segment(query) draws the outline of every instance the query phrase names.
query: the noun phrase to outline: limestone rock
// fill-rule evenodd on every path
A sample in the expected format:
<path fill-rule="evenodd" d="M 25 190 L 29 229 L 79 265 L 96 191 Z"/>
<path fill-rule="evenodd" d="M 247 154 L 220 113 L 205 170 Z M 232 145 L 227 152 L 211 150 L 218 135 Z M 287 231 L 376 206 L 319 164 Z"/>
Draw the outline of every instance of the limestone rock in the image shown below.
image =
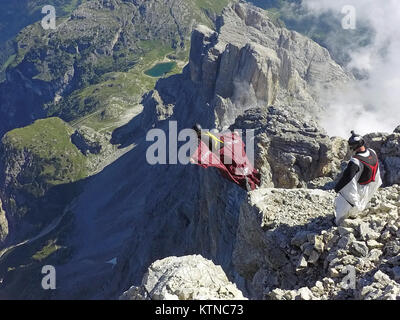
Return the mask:
<path fill-rule="evenodd" d="M 367 223 L 363 222 L 359 225 L 359 231 L 361 239 L 365 241 L 368 240 L 375 240 L 379 238 L 380 236 L 380 234 L 379 233 L 372 230 Z"/>
<path fill-rule="evenodd" d="M 236 3 L 223 10 L 217 33 L 204 26 L 197 26 L 192 35 L 192 45 L 189 65 L 191 81 L 201 85 L 203 94 L 209 99 L 214 107 L 216 123 L 220 128 L 231 125 L 235 118 L 247 109 L 272 105 L 279 106 L 288 105 L 292 108 L 305 109 L 314 114 L 320 109 L 316 92 L 321 85 L 325 87 L 338 86 L 353 79 L 343 69 L 332 60 L 328 51 L 300 34 L 280 27 L 274 24 L 265 11 L 244 3 Z"/>
<path fill-rule="evenodd" d="M 324 219 L 333 213 L 333 194 L 319 190 L 260 189 L 250 193 L 249 203 L 242 206 L 239 221 L 236 246 L 233 255 L 233 260 L 237 271 L 246 278 L 251 279 L 259 268 L 265 264 L 268 270 L 274 271 L 283 282 L 293 286 L 298 280 L 295 271 L 299 266 L 299 256 L 290 261 L 288 250 L 291 246 L 292 239 L 295 247 L 304 241 L 309 244 L 310 251 L 313 255 L 311 261 L 315 263 L 317 252 L 313 253 L 314 244 L 308 242 L 306 230 L 299 226 L 318 221 L 322 222 L 318 226 L 322 229 L 327 226 L 331 226 L 331 221 Z M 300 262 L 300 266 L 304 266 L 305 262 Z M 312 231 L 317 232 L 318 227 Z"/>
<path fill-rule="evenodd" d="M 376 151 L 381 162 L 381 174 L 384 184 L 387 185 L 400 184 L 400 134 L 396 129 L 393 134 L 374 133 L 366 135 L 365 138 L 367 145 L 374 149 Z"/>
<path fill-rule="evenodd" d="M 255 274 L 259 275 L 256 281 L 264 283 L 264 290 L 257 289 L 263 294 L 252 298 L 277 299 L 400 299 L 399 271 L 398 267 L 400 263 L 396 229 L 387 230 L 387 238 L 378 237 L 379 232 L 398 225 L 397 221 L 391 223 L 391 214 L 381 206 L 381 201 L 387 208 L 395 204 L 400 191 L 397 185 L 379 190 L 366 213 L 353 219 L 347 219 L 343 222 L 346 227 L 335 227 L 332 222 L 334 193 L 318 190 L 259 189 L 250 193 L 249 202 L 242 205 L 237 238 L 234 254 L 234 265 L 239 274 L 252 283 Z M 261 280 L 258 268 L 264 270 L 263 274 L 274 273 L 276 276 L 272 282 L 270 276 Z M 319 194 L 318 202 L 314 199 L 315 194 Z M 274 224 L 268 217 L 274 217 Z"/>
<path fill-rule="evenodd" d="M 82 127 L 77 130 L 74 133 L 71 137 L 71 140 L 84 155 L 93 154 L 99 154 L 102 150 L 102 146 L 100 140 L 100 135 L 94 130 L 90 128 L 86 127 Z"/>
<path fill-rule="evenodd" d="M 302 288 L 298 290 L 299 296 L 300 299 L 303 300 L 311 300 L 313 296 L 311 290 L 309 288 L 305 287 Z"/>
<path fill-rule="evenodd" d="M 400 299 L 400 285 L 396 282 L 390 279 L 388 275 L 379 270 L 375 274 L 373 278 L 373 283 L 370 285 L 363 288 L 360 293 L 360 298 L 367 300 L 396 300 Z"/>
<path fill-rule="evenodd" d="M 314 120 L 303 116 L 298 112 L 287 107 L 277 107 L 271 106 L 265 109 L 250 109 L 237 119 L 232 128 L 255 129 L 255 161 L 256 167 L 260 168 L 263 175 L 263 185 L 270 187 L 291 188 L 306 187 L 309 182 L 319 177 L 333 177 L 339 169 L 332 166 L 333 156 L 333 145 L 330 139 Z M 323 183 L 327 184 L 333 178 Z"/>
<path fill-rule="evenodd" d="M 368 252 L 368 248 L 366 244 L 364 242 L 360 241 L 355 241 L 351 243 L 350 250 L 354 255 L 363 257 L 367 256 Z"/>
<path fill-rule="evenodd" d="M 156 300 L 216 300 L 225 299 L 234 300 L 238 299 L 241 300 L 245 299 L 240 291 L 236 286 L 230 282 L 220 266 L 216 266 L 210 260 L 209 261 L 198 255 L 196 256 L 170 257 L 154 262 L 149 268 L 140 287 L 132 287 L 121 296 L 120 299 L 127 300 L 145 300 L 149 299 Z"/>
<path fill-rule="evenodd" d="M 91 173 L 95 172 L 101 169 L 109 160 L 113 158 L 114 154 L 118 154 L 117 148 L 109 143 L 110 137 L 107 135 L 97 132 L 93 129 L 85 126 L 80 126 L 71 136 L 71 142 L 88 158 L 87 164 L 89 169 Z"/>
<path fill-rule="evenodd" d="M 368 247 L 372 249 L 377 248 L 382 248 L 383 246 L 383 244 L 378 242 L 375 240 L 371 240 L 367 241 L 367 243 Z"/>

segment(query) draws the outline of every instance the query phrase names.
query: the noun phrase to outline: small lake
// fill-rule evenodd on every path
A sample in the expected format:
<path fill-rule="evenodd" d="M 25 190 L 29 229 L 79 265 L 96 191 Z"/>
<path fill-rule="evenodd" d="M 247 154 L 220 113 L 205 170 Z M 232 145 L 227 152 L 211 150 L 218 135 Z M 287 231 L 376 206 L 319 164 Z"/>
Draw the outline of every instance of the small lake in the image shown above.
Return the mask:
<path fill-rule="evenodd" d="M 154 77 L 160 77 L 169 72 L 176 66 L 176 62 L 169 62 L 165 63 L 160 63 L 156 65 L 150 69 L 145 71 L 144 73 L 149 76 Z"/>

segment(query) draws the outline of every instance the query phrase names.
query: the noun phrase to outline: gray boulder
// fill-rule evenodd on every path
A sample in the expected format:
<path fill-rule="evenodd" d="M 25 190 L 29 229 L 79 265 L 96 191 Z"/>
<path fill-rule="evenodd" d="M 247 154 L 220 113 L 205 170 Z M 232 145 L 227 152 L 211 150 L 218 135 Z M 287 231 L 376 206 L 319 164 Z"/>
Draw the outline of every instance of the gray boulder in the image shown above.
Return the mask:
<path fill-rule="evenodd" d="M 140 287 L 132 287 L 119 298 L 122 300 L 220 300 L 244 300 L 243 294 L 237 289 L 236 285 L 230 282 L 221 267 L 214 265 L 212 261 L 206 259 L 201 256 L 197 255 L 196 256 L 174 257 L 170 257 L 154 262 L 149 268 Z"/>
<path fill-rule="evenodd" d="M 385 186 L 396 184 L 400 184 L 400 133 L 398 128 L 391 134 L 379 133 L 375 133 L 369 134 L 364 137 L 368 146 L 372 148 L 376 151 L 381 162 L 381 175 Z"/>

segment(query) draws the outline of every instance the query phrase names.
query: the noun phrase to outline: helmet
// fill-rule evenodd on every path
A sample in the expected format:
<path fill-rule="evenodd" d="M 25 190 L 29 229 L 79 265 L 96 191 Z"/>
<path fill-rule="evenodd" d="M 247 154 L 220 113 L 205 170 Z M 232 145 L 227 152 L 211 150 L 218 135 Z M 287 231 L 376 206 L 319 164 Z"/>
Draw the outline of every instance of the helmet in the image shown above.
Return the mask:
<path fill-rule="evenodd" d="M 200 124 L 196 123 L 193 127 L 192 129 L 199 135 L 201 134 L 202 128 Z"/>
<path fill-rule="evenodd" d="M 365 142 L 362 136 L 355 134 L 355 132 L 353 131 L 351 131 L 352 136 L 349 138 L 348 143 L 351 149 L 352 150 L 354 151 L 361 147 L 365 145 Z"/>

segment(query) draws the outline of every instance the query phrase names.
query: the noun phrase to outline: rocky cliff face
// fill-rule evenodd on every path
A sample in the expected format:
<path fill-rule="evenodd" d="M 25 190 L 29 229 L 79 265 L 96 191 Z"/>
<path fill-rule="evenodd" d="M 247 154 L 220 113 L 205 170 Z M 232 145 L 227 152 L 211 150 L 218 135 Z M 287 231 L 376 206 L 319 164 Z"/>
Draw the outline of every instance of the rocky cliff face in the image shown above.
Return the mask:
<path fill-rule="evenodd" d="M 399 268 L 399 226 L 400 188 L 396 185 L 380 190 L 371 202 L 371 206 L 355 218 L 346 220 L 339 228 L 332 225 L 334 193 L 320 190 L 293 190 L 261 189 L 251 193 L 249 202 L 244 203 L 241 210 L 237 240 L 234 252 L 234 266 L 248 281 L 254 298 L 265 299 L 400 299 Z"/>
<path fill-rule="evenodd" d="M 344 221 L 343 225 L 339 227 L 333 225 L 333 202 L 335 195 L 332 191 L 297 189 L 259 189 L 250 193 L 249 200 L 242 203 L 233 255 L 234 268 L 245 280 L 245 287 L 248 298 L 257 299 L 300 300 L 365 299 L 400 300 L 400 243 L 398 239 L 400 230 L 400 187 L 396 185 L 380 190 L 372 200 L 370 207 L 360 214 Z M 230 295 L 211 294 L 217 284 L 221 284 L 219 273 L 213 264 L 199 257 L 183 257 L 181 258 L 168 258 L 153 264 L 149 269 L 140 287 L 132 287 L 122 295 L 121 299 L 145 300 L 150 299 L 225 299 L 242 298 L 230 284 Z M 197 287 L 196 283 L 202 283 L 202 289 Z M 192 265 L 197 267 L 189 271 Z"/>
<path fill-rule="evenodd" d="M 180 105 L 184 102 L 192 104 L 190 110 L 205 126 L 221 128 L 232 125 L 237 116 L 241 115 L 245 110 L 258 107 L 263 108 L 273 105 L 277 107 L 287 107 L 311 118 L 316 118 L 322 107 L 318 100 L 318 93 L 321 86 L 325 88 L 336 87 L 354 79 L 330 58 L 328 51 L 309 39 L 296 32 L 276 26 L 268 17 L 265 11 L 242 3 L 238 3 L 224 9 L 223 13 L 217 20 L 217 32 L 203 25 L 196 26 L 192 34 L 189 64 L 185 69 L 181 79 L 170 79 L 158 83 L 155 91 L 143 101 L 145 109 L 142 124 L 145 129 L 171 117 L 171 112 L 167 112 L 171 105 L 175 105 L 174 118 L 183 120 L 183 114 L 187 116 L 188 108 Z M 176 89 L 183 86 L 191 91 L 196 91 L 197 97 L 181 95 Z M 154 109 L 163 116 L 154 118 L 155 114 Z"/>
<path fill-rule="evenodd" d="M 43 120 L 39 120 L 29 127 L 12 130 L 3 137 L 0 144 L 0 194 L 6 214 L 0 215 L 0 226 L 4 225 L 4 230 L 9 230 L 9 236 L 0 239 L 0 248 L 36 235 L 58 215 L 68 201 L 73 197 L 72 186 L 65 186 L 85 177 L 87 168 L 85 156 L 69 141 L 73 129 L 57 117 Z"/>
<path fill-rule="evenodd" d="M 263 186 L 283 188 L 320 187 L 329 188 L 340 172 L 341 160 L 347 156 L 347 146 L 345 140 L 338 138 L 330 138 L 312 117 L 288 106 L 276 107 L 265 108 L 252 108 L 237 118 L 231 128 L 253 129 L 255 136 L 255 164 L 263 173 Z"/>
<path fill-rule="evenodd" d="M 214 106 L 216 123 L 221 127 L 231 124 L 240 113 L 249 108 L 271 106 L 289 106 L 293 109 L 298 108 L 308 113 L 316 115 L 322 106 L 318 104 L 317 92 L 321 87 L 326 88 L 339 86 L 353 78 L 331 59 L 328 51 L 309 39 L 296 32 L 285 29 L 275 25 L 267 16 L 266 12 L 239 3 L 225 10 L 222 16 L 218 21 L 218 33 L 201 26 L 192 33 L 192 46 L 190 58 L 190 76 L 192 81 L 201 87 L 205 95 L 210 97 Z"/>

